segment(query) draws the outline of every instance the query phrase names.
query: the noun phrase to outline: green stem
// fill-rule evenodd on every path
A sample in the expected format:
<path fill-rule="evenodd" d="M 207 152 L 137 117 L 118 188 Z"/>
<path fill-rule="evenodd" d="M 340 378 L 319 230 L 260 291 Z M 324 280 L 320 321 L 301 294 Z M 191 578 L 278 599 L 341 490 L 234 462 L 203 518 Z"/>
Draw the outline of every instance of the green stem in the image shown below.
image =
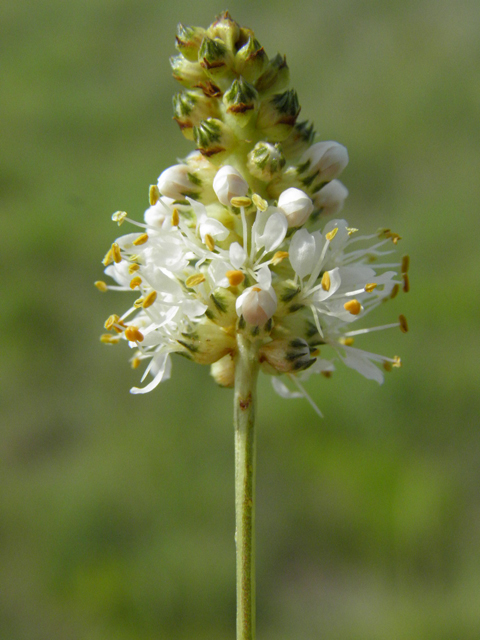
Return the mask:
<path fill-rule="evenodd" d="M 254 426 L 256 399 L 256 384 L 258 372 L 258 362 L 257 347 L 239 333 L 237 338 L 238 350 L 235 371 L 234 423 L 235 433 L 235 487 L 236 541 L 237 593 L 237 640 L 255 640 L 255 546 L 254 541 L 255 503 L 255 433 Z"/>

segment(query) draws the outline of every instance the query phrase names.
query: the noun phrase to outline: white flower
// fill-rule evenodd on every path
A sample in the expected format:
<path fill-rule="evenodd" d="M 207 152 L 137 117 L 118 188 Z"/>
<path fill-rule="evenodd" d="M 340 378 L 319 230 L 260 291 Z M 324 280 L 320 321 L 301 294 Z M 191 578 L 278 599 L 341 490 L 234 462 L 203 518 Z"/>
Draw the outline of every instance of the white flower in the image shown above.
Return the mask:
<path fill-rule="evenodd" d="M 220 202 L 226 206 L 230 206 L 231 199 L 234 197 L 241 197 L 246 195 L 249 188 L 248 184 L 239 172 L 233 167 L 229 165 L 226 165 L 217 172 L 213 181 L 213 188 Z"/>
<path fill-rule="evenodd" d="M 324 185 L 320 191 L 316 194 L 314 202 L 316 208 L 320 210 L 323 215 L 335 215 L 341 211 L 344 205 L 345 200 L 348 196 L 348 189 L 338 180 L 335 179 Z"/>
<path fill-rule="evenodd" d="M 292 187 L 281 193 L 278 202 L 278 207 L 282 210 L 286 217 L 288 222 L 288 227 L 298 227 L 303 225 L 308 219 L 314 208 L 311 199 L 302 190 Z"/>
<path fill-rule="evenodd" d="M 183 200 L 186 195 L 191 195 L 199 190 L 189 176 L 191 175 L 189 166 L 186 164 L 180 164 L 174 165 L 168 168 L 160 174 L 157 185 L 159 190 L 162 195 L 175 200 Z"/>
<path fill-rule="evenodd" d="M 247 323 L 256 326 L 262 326 L 272 317 L 276 310 L 277 306 L 277 298 L 274 290 L 271 285 L 271 273 L 268 267 L 264 266 L 257 272 L 257 284 L 246 289 L 236 300 L 236 309 L 238 316 L 243 316 Z"/>
<path fill-rule="evenodd" d="M 308 148 L 300 159 L 299 166 L 307 165 L 306 170 L 309 174 L 318 173 L 321 180 L 325 182 L 329 181 L 339 176 L 348 163 L 348 153 L 346 148 L 342 145 L 333 141 L 326 141 L 317 143 Z"/>

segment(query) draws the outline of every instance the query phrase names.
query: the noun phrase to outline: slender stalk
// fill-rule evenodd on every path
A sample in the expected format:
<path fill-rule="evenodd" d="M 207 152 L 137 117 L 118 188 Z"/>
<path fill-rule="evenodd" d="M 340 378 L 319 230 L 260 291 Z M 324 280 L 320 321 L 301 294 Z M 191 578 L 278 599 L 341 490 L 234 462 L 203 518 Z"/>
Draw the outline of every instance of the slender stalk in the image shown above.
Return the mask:
<path fill-rule="evenodd" d="M 235 435 L 235 483 L 236 539 L 237 601 L 237 640 L 255 640 L 255 544 L 254 535 L 255 513 L 255 432 L 254 425 L 256 401 L 256 384 L 258 372 L 258 363 L 257 348 L 241 334 L 237 334 L 238 352 L 235 371 L 234 421 Z"/>

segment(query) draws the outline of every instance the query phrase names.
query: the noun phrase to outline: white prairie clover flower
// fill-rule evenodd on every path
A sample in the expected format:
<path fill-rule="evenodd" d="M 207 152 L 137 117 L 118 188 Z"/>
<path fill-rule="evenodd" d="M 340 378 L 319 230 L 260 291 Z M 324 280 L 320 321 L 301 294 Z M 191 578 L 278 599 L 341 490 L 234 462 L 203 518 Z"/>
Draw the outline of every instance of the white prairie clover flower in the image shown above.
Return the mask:
<path fill-rule="evenodd" d="M 384 372 L 400 365 L 400 358 L 377 355 L 352 346 L 357 336 L 388 327 L 408 328 L 404 317 L 386 326 L 372 326 L 363 319 L 381 303 L 396 296 L 400 288 L 408 292 L 408 259 L 384 258 L 395 251 L 399 236 L 386 229 L 371 235 L 362 235 L 339 218 L 322 225 L 318 214 L 338 214 L 349 192 L 336 178 L 348 163 L 347 149 L 337 142 L 314 142 L 313 125 L 295 122 L 300 109 L 295 92 L 284 87 L 289 74 L 285 59 L 278 55 L 270 61 L 250 30 L 241 29 L 226 13 L 207 30 L 180 26 L 177 47 L 181 53 L 173 60 L 174 74 L 189 89 L 175 101 L 177 120 L 184 131 L 186 119 L 193 124 L 198 148 L 181 163 L 165 169 L 150 191 L 150 206 L 145 210 L 144 223 L 135 223 L 122 211 L 112 217 L 119 225 L 126 222 L 138 226 L 140 231 L 119 237 L 104 256 L 105 273 L 115 284 L 95 283 L 100 292 L 111 289 L 129 292 L 132 298 L 123 314 L 109 316 L 102 342 L 113 345 L 124 339 L 134 351 L 132 366 L 147 365 L 142 380 L 152 376 L 145 386 L 132 388 L 132 393 L 146 393 L 171 376 L 171 355 L 176 352 L 201 364 L 211 364 L 213 377 L 221 386 L 232 387 L 240 345 L 248 341 L 262 371 L 273 376 L 275 390 L 284 397 L 309 397 L 300 383 L 315 373 L 329 378 L 339 360 L 365 377 L 382 383 Z M 283 374 L 298 388 L 293 392 L 277 377 Z"/>
<path fill-rule="evenodd" d="M 281 193 L 278 202 L 278 206 L 283 212 L 287 219 L 289 227 L 299 227 L 305 224 L 307 221 L 314 208 L 311 200 L 304 192 L 299 189 L 292 187 Z"/>

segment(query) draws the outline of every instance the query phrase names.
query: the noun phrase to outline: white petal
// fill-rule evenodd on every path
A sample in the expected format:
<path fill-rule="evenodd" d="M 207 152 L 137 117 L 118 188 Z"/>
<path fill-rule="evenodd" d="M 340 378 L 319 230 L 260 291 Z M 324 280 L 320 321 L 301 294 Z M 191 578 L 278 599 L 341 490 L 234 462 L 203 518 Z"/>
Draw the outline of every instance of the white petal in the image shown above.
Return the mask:
<path fill-rule="evenodd" d="M 314 267 L 316 262 L 316 245 L 314 236 L 305 229 L 301 229 L 294 234 L 290 243 L 289 252 L 289 256 L 290 262 L 294 270 L 301 279 L 310 274 Z"/>
<path fill-rule="evenodd" d="M 238 242 L 235 242 L 230 245 L 229 253 L 229 257 L 233 267 L 238 270 L 242 267 L 246 259 L 246 253 L 244 249 Z"/>
<path fill-rule="evenodd" d="M 157 356 L 155 356 L 155 362 L 154 364 L 156 371 L 154 378 L 149 384 L 142 388 L 133 387 L 130 391 L 133 394 L 144 394 L 149 392 L 155 388 L 161 382 L 170 378 L 171 372 L 171 362 L 170 355 L 164 353 Z"/>
<path fill-rule="evenodd" d="M 286 235 L 288 228 L 288 222 L 285 216 L 282 212 L 278 211 L 271 215 L 266 224 L 262 237 L 262 244 L 267 252 L 272 251 L 281 245 Z"/>
<path fill-rule="evenodd" d="M 281 381 L 279 377 L 272 377 L 272 385 L 276 393 L 280 396 L 287 399 L 296 399 L 304 397 L 302 393 L 297 391 L 292 391 Z"/>
<path fill-rule="evenodd" d="M 366 378 L 374 380 L 380 384 L 385 380 L 382 372 L 369 358 L 369 354 L 362 350 L 351 347 L 344 347 L 346 353 L 346 357 L 340 356 L 347 366 L 357 371 Z"/>
<path fill-rule="evenodd" d="M 193 319 L 203 315 L 207 309 L 209 307 L 197 300 L 192 299 L 190 300 L 185 300 L 182 305 L 182 311 L 188 318 Z"/>

